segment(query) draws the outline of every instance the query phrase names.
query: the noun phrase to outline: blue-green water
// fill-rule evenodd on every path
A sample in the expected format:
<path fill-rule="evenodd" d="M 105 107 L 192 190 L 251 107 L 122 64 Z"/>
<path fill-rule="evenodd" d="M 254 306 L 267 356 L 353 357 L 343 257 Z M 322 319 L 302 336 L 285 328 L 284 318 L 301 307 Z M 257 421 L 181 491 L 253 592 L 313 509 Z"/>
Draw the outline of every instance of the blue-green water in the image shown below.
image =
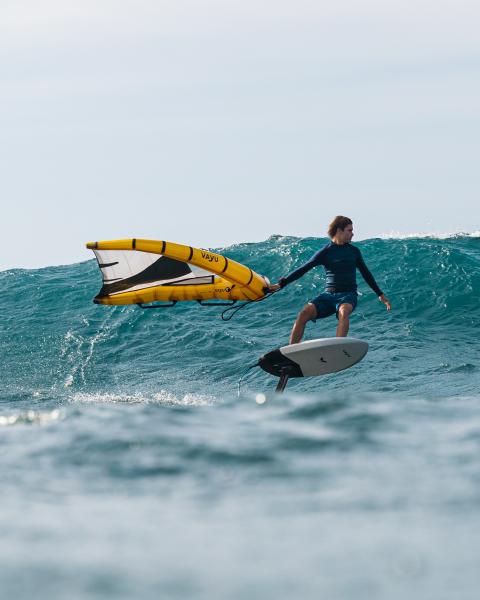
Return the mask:
<path fill-rule="evenodd" d="M 159 311 L 95 306 L 91 300 L 100 287 L 100 275 L 93 259 L 77 265 L 0 273 L 1 330 L 0 449 L 2 516 L 0 523 L 0 581 L 2 598 L 165 598 L 238 599 L 249 598 L 403 599 L 477 599 L 480 580 L 480 307 L 480 237 L 459 236 L 446 239 L 369 240 L 358 243 L 371 270 L 394 306 L 389 314 L 359 277 L 362 296 L 351 322 L 351 335 L 369 341 L 370 350 L 364 361 L 346 372 L 320 378 L 291 380 L 284 395 L 274 395 L 275 380 L 260 370 L 250 371 L 237 398 L 237 382 L 247 366 L 268 350 L 286 343 L 296 313 L 323 283 L 322 269 L 316 269 L 271 298 L 243 309 L 227 324 L 219 320 L 220 308 L 206 308 L 190 303 Z M 326 240 L 273 237 L 262 243 L 237 245 L 221 251 L 275 280 L 308 258 Z M 307 326 L 306 338 L 334 336 L 335 318 Z M 255 402 L 258 392 L 268 392 L 265 404 Z"/>

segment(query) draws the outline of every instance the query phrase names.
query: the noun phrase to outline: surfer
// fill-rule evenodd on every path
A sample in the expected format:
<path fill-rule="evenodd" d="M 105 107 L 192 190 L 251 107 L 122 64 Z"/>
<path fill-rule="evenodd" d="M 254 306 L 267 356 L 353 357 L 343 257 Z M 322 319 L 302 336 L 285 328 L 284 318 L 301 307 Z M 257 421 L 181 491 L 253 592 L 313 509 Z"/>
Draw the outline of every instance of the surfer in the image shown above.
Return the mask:
<path fill-rule="evenodd" d="M 349 330 L 349 318 L 357 303 L 356 269 L 358 268 L 365 281 L 377 295 L 380 301 L 384 303 L 387 310 L 391 310 L 391 304 L 379 287 L 364 261 L 359 249 L 350 243 L 353 237 L 353 224 L 350 218 L 337 215 L 328 228 L 328 232 L 331 242 L 327 244 L 317 252 L 303 265 L 286 276 L 279 279 L 278 283 L 269 286 L 270 291 L 276 291 L 298 279 L 314 267 L 320 265 L 324 266 L 326 274 L 326 284 L 325 291 L 308 302 L 299 313 L 293 326 L 290 338 L 290 344 L 300 343 L 305 327 L 308 321 L 327 317 L 336 313 L 338 321 L 336 337 L 346 337 Z"/>

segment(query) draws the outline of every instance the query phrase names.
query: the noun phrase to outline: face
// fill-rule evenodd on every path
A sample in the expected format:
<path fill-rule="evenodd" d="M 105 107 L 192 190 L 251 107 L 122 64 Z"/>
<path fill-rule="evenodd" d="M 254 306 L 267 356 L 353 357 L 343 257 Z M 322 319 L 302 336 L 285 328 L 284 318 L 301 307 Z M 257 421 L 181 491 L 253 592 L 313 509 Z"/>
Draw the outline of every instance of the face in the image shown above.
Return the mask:
<path fill-rule="evenodd" d="M 343 230 L 338 228 L 337 233 L 337 237 L 342 241 L 345 243 L 349 243 L 352 239 L 354 234 L 353 231 L 353 225 L 347 225 Z"/>

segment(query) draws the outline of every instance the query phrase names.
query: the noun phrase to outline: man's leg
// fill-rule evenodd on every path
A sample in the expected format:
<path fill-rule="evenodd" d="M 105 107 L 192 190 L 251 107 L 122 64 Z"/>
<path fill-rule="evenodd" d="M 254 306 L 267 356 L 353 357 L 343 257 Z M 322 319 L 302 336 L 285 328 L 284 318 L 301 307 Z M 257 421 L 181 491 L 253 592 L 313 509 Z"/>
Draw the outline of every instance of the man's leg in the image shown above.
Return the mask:
<path fill-rule="evenodd" d="M 290 344 L 295 344 L 300 342 L 303 336 L 305 328 L 306 323 L 311 320 L 317 318 L 317 311 L 315 305 L 309 302 L 300 312 L 293 326 L 290 338 Z"/>
<path fill-rule="evenodd" d="M 348 333 L 349 329 L 349 317 L 354 308 L 352 304 L 345 303 L 341 304 L 338 310 L 338 323 L 336 333 L 336 337 L 346 337 Z"/>

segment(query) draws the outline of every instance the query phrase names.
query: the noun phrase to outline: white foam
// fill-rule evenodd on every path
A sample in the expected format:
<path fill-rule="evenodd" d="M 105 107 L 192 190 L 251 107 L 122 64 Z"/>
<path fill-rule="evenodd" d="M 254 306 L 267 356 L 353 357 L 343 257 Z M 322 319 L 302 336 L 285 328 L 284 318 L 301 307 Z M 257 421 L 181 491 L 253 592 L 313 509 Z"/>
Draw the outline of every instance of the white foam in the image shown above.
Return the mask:
<path fill-rule="evenodd" d="M 180 397 L 168 391 L 162 390 L 151 395 L 138 392 L 134 394 L 102 393 L 77 393 L 69 398 L 69 402 L 90 403 L 104 403 L 151 404 L 157 404 L 185 406 L 209 406 L 215 403 L 215 396 L 194 394 L 188 393 Z"/>
<path fill-rule="evenodd" d="M 57 420 L 61 417 L 61 413 L 59 409 L 55 409 L 51 411 L 40 411 L 30 410 L 22 412 L 5 415 L 0 415 L 0 426 L 10 426 L 26 424 L 37 424 L 44 425 Z"/>
<path fill-rule="evenodd" d="M 401 240 L 406 239 L 420 238 L 441 239 L 446 239 L 462 237 L 479 238 L 480 236 L 480 229 L 472 232 L 463 232 L 459 231 L 455 232 L 427 232 L 405 233 L 396 231 L 392 231 L 389 233 L 381 233 L 378 237 L 382 239 L 397 239 Z"/>
<path fill-rule="evenodd" d="M 131 395 L 127 394 L 103 393 L 98 392 L 96 393 L 82 393 L 80 392 L 73 395 L 69 398 L 69 402 L 88 403 L 140 403 L 145 401 L 144 397 L 140 394 L 135 394 Z"/>

